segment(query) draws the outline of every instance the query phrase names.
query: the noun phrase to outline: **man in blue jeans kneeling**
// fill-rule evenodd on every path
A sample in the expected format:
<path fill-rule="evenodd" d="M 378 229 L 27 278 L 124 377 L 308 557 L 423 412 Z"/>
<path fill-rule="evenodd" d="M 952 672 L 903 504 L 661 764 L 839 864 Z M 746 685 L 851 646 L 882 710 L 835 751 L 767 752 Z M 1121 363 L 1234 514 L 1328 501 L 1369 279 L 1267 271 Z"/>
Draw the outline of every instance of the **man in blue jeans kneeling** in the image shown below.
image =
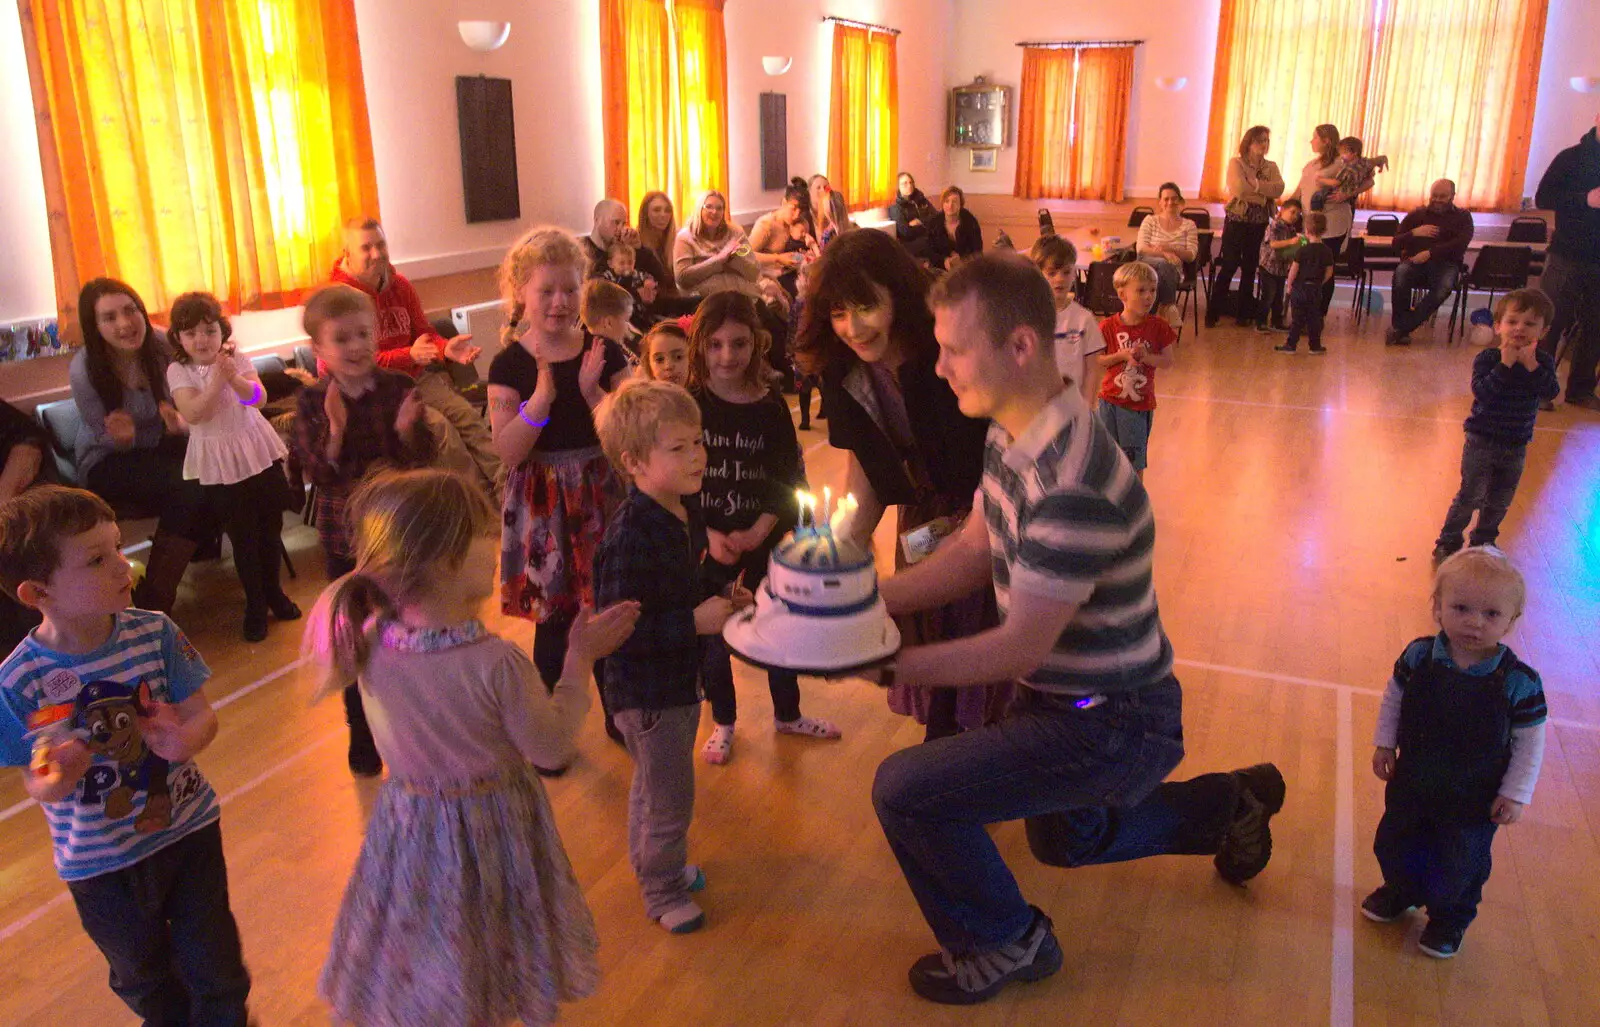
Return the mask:
<path fill-rule="evenodd" d="M 884 582 L 882 593 L 893 614 L 935 608 L 992 585 L 1003 618 L 1000 627 L 969 638 L 904 650 L 882 677 L 927 686 L 961 687 L 1012 676 L 1024 686 L 1013 710 L 999 723 L 897 752 L 880 765 L 872 792 L 880 823 L 942 951 L 916 961 L 909 976 L 915 992 L 937 1003 L 967 1004 L 985 1001 L 1012 981 L 1044 979 L 1059 970 L 1063 958 L 1047 915 L 1027 903 L 984 825 L 1023 818 L 1034 855 L 1049 865 L 1078 866 L 1166 854 L 1208 854 L 1223 878 L 1240 885 L 1262 871 L 1270 856 L 1269 821 L 1284 801 L 1284 780 L 1272 764 L 1162 784 L 1183 757 L 1180 686 L 1172 673 L 1173 650 L 1162 629 L 1151 577 L 1154 519 L 1140 479 L 1074 388 L 1065 387 L 1053 358 L 1054 309 L 1050 287 L 1035 267 L 1013 255 L 991 255 L 970 260 L 940 282 L 932 296 L 940 354 L 938 366 L 968 416 L 991 419 L 981 498 L 964 527 L 928 560 Z"/>

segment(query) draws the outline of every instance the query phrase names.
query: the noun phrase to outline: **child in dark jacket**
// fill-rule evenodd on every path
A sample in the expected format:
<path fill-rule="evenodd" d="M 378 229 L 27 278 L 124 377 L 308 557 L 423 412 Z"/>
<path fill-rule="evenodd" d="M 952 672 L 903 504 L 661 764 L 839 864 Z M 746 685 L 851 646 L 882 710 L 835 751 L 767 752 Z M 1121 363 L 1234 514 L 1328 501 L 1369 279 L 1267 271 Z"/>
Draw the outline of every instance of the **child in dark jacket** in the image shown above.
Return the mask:
<path fill-rule="evenodd" d="M 1481 352 L 1474 361 L 1472 375 L 1473 407 L 1466 420 L 1461 486 L 1448 512 L 1433 554 L 1435 567 L 1463 546 L 1463 535 L 1475 509 L 1479 516 L 1468 543 L 1474 547 L 1494 544 L 1519 482 L 1540 402 L 1552 401 L 1560 390 L 1553 357 L 1537 348 L 1540 339 L 1553 316 L 1553 302 L 1538 289 L 1522 289 L 1505 294 L 1495 306 L 1495 328 L 1498 344 Z"/>

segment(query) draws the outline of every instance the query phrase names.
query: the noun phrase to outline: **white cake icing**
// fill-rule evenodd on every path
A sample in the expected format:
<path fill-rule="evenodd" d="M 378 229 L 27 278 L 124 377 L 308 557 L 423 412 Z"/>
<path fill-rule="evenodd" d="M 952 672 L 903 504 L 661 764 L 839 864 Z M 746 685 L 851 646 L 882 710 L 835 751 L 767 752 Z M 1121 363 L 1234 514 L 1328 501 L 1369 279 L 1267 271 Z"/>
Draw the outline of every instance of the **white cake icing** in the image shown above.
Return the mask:
<path fill-rule="evenodd" d="M 835 671 L 862 666 L 888 657 L 900 648 L 900 635 L 878 594 L 877 575 L 870 552 L 853 542 L 835 539 L 830 533 L 804 528 L 786 537 L 770 557 L 767 579 L 757 592 L 755 605 L 730 620 L 723 635 L 735 653 L 763 665 L 810 671 Z"/>

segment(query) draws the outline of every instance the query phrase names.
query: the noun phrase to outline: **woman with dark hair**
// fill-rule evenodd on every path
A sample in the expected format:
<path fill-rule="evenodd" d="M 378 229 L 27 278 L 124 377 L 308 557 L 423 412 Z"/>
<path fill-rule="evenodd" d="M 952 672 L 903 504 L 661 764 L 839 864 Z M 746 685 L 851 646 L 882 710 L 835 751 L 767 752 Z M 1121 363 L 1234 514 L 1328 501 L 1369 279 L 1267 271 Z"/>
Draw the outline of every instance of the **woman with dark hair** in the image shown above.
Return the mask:
<path fill-rule="evenodd" d="M 1226 295 L 1236 270 L 1240 275 L 1240 286 L 1235 311 L 1237 322 L 1241 327 L 1253 323 L 1254 288 L 1261 243 L 1275 210 L 1275 201 L 1284 192 L 1285 184 L 1278 166 L 1265 158 L 1270 146 L 1270 129 L 1257 125 L 1248 129 L 1241 139 L 1236 157 L 1230 159 L 1226 171 L 1226 188 L 1230 198 L 1226 206 L 1220 256 L 1208 303 L 1206 323 L 1209 328 L 1217 322 L 1222 300 Z"/>
<path fill-rule="evenodd" d="M 1178 186 L 1172 182 L 1165 182 L 1159 187 L 1155 214 L 1148 216 L 1141 222 L 1136 241 L 1137 258 L 1148 265 L 1156 272 L 1158 282 L 1157 315 L 1176 323 L 1175 311 L 1169 309 L 1176 301 L 1177 291 L 1183 277 L 1185 264 L 1196 259 L 1198 252 L 1198 231 L 1196 225 L 1181 214 L 1184 198 Z"/>
<path fill-rule="evenodd" d="M 845 533 L 868 546 L 887 508 L 898 507 L 899 530 L 915 546 L 956 530 L 968 514 L 981 474 L 988 423 L 961 415 L 953 390 L 935 372 L 939 352 L 927 303 L 928 278 L 902 247 L 880 231 L 864 230 L 842 234 L 807 271 L 806 309 L 796 353 L 806 370 L 821 373 L 823 404 L 829 412 L 829 444 L 849 452 L 845 489 L 861 504 Z M 930 740 L 996 720 L 1010 699 L 1009 682 L 979 688 L 933 689 L 894 685 L 889 692 L 890 708 L 926 724 Z M 907 645 L 972 635 L 998 623 L 992 592 L 987 592 L 898 621 Z M 897 566 L 905 566 L 907 545 L 896 549 Z"/>
<path fill-rule="evenodd" d="M 1304 166 L 1298 189 L 1305 211 L 1312 211 L 1311 196 L 1322 188 L 1321 177 L 1337 177 L 1344 164 L 1337 147 L 1341 137 L 1337 127 L 1331 124 L 1321 124 L 1315 130 L 1310 144 L 1316 156 Z M 1328 197 L 1321 211 L 1326 218 L 1326 232 L 1320 241 L 1338 256 L 1353 224 L 1354 198 L 1374 186 L 1370 176 L 1363 181 L 1354 194 L 1335 192 Z M 1322 309 L 1325 316 L 1331 303 L 1334 291 L 1334 282 L 1331 278 L 1323 288 Z"/>
<path fill-rule="evenodd" d="M 796 296 L 796 277 L 801 264 L 816 257 L 818 250 L 812 228 L 813 222 L 806 180 L 796 177 L 787 185 L 781 206 L 757 220 L 750 234 L 752 255 L 768 274 L 775 274 L 779 283 L 790 297 Z"/>
<path fill-rule="evenodd" d="M 942 217 L 937 219 L 930 228 L 930 265 L 951 271 L 961 260 L 983 253 L 983 242 L 980 224 L 974 215 L 965 208 L 964 191 L 953 185 L 946 188 L 941 195 Z"/>
<path fill-rule="evenodd" d="M 897 196 L 888 209 L 889 216 L 895 225 L 895 237 L 917 260 L 926 260 L 930 257 L 929 224 L 933 219 L 933 209 L 927 198 L 917 186 L 912 175 L 902 171 L 897 178 Z"/>
<path fill-rule="evenodd" d="M 183 572 L 208 528 L 204 494 L 199 482 L 183 477 L 188 427 L 170 399 L 166 374 L 173 355 L 166 339 L 152 327 L 140 296 L 127 284 L 105 277 L 90 280 L 79 294 L 79 314 L 84 346 L 72 359 L 69 371 L 70 391 L 84 423 L 76 442 L 75 465 L 86 487 L 115 506 L 130 506 L 159 516 L 144 579 L 132 598 L 138 607 L 170 613 Z"/>

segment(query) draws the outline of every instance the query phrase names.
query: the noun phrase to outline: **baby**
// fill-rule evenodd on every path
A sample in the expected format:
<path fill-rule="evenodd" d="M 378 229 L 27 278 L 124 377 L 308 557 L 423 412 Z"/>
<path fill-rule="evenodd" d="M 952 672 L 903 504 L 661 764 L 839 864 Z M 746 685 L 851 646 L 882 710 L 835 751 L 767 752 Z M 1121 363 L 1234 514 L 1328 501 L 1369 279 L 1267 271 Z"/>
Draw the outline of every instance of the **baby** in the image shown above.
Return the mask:
<path fill-rule="evenodd" d="M 1360 191 L 1360 186 L 1378 172 L 1387 170 L 1389 163 L 1387 156 L 1379 155 L 1369 158 L 1362 157 L 1363 143 L 1357 137 L 1346 137 L 1338 142 L 1338 152 L 1343 162 L 1336 174 L 1317 178 L 1321 187 L 1314 192 L 1311 198 L 1311 210 L 1321 211 L 1335 192 L 1341 193 L 1347 199 L 1353 199 Z"/>

